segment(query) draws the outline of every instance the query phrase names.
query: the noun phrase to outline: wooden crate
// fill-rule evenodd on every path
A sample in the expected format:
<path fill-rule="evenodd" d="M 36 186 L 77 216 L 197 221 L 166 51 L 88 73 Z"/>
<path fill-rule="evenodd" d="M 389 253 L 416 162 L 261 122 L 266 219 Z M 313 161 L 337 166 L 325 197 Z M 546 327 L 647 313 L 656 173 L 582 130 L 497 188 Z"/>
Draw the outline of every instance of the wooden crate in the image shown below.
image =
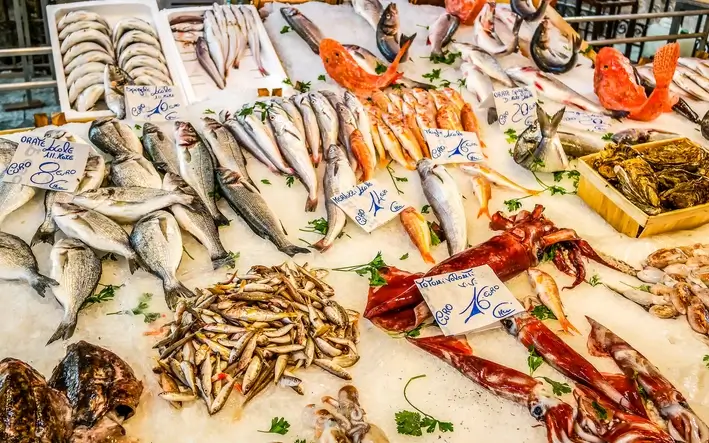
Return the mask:
<path fill-rule="evenodd" d="M 671 211 L 652 216 L 647 214 L 637 207 L 618 190 L 604 179 L 591 165 L 593 161 L 599 154 L 593 154 L 581 158 L 578 164 L 578 169 L 581 175 L 578 190 L 578 194 L 584 202 L 600 215 L 618 231 L 630 237 L 641 238 L 671 231 L 694 228 L 709 222 L 709 203 L 689 208 Z M 688 139 L 682 138 L 676 138 L 643 144 L 635 146 L 635 149 L 642 152 L 667 144 Z"/>

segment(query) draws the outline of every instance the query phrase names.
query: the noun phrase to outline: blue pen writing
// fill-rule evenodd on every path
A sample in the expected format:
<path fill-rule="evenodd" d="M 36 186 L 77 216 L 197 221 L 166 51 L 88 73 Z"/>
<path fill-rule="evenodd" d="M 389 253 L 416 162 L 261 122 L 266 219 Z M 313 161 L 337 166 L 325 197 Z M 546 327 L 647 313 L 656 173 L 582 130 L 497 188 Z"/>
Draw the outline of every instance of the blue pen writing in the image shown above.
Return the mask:
<path fill-rule="evenodd" d="M 384 201 L 382 197 L 383 196 L 378 195 L 375 191 L 370 191 L 371 204 L 369 210 L 369 212 L 373 212 L 373 216 L 376 217 L 378 211 L 382 210 L 384 207 L 380 204 Z"/>

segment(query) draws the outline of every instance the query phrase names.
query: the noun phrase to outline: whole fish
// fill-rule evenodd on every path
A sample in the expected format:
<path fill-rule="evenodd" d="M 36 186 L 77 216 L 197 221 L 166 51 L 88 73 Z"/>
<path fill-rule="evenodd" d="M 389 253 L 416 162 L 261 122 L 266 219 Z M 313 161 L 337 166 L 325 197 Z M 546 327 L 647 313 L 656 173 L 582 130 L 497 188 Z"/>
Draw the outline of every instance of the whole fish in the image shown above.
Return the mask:
<path fill-rule="evenodd" d="M 124 256 L 128 261 L 131 273 L 137 269 L 136 261 L 138 257 L 130 245 L 128 235 L 118 224 L 107 217 L 95 211 L 89 210 L 70 203 L 64 203 L 56 202 L 53 209 L 55 221 L 60 229 L 69 237 L 78 239 L 95 249 Z"/>
<path fill-rule="evenodd" d="M 143 125 L 143 135 L 141 140 L 144 147 L 151 159 L 153 164 L 158 171 L 165 173 L 169 173 L 179 174 L 179 162 L 177 158 L 176 150 L 174 142 L 166 136 L 166 134 L 156 125 L 146 121 Z"/>
<path fill-rule="evenodd" d="M 244 116 L 240 115 L 236 118 L 246 132 L 253 140 L 267 159 L 280 171 L 284 174 L 291 175 L 294 173 L 294 169 L 287 164 L 278 148 L 275 138 L 271 133 L 271 128 L 258 117 L 252 113 Z"/>
<path fill-rule="evenodd" d="M 20 238 L 4 232 L 0 232 L 0 280 L 11 281 L 23 281 L 30 285 L 40 296 L 44 297 L 45 293 L 50 286 L 55 287 L 58 282 L 39 273 L 37 261 L 30 247 Z"/>
<path fill-rule="evenodd" d="M 371 179 L 375 171 L 377 160 L 375 151 L 367 146 L 359 129 L 355 129 L 350 135 L 350 141 L 349 139 L 350 148 L 362 172 L 361 181 L 367 181 Z"/>
<path fill-rule="evenodd" d="M 574 35 L 571 47 L 571 52 L 570 56 L 558 54 L 550 48 L 550 25 L 549 20 L 546 16 L 537 27 L 530 43 L 530 50 L 532 58 L 538 68 L 544 72 L 558 74 L 570 71 L 576 66 L 579 51 L 582 43 L 582 39 L 578 35 Z"/>
<path fill-rule="evenodd" d="M 34 196 L 36 191 L 34 187 L 8 182 L 0 182 L 0 226 L 4 222 L 8 215 L 28 203 Z"/>
<path fill-rule="evenodd" d="M 448 250 L 451 256 L 467 249 L 467 225 L 461 193 L 447 169 L 442 165 L 435 165 L 430 159 L 424 159 L 418 162 L 417 167 L 424 193 L 434 213 L 440 222 L 447 240 Z"/>
<path fill-rule="evenodd" d="M 96 21 L 85 21 L 81 22 L 76 22 L 69 25 L 63 29 L 59 32 L 58 37 L 59 41 L 63 41 L 65 39 L 71 34 L 80 30 L 85 29 L 94 29 L 107 35 L 107 36 L 111 36 L 111 30 L 104 24 L 100 22 Z"/>
<path fill-rule="evenodd" d="M 291 166 L 296 174 L 308 191 L 308 196 L 305 207 L 306 212 L 312 212 L 317 208 L 318 198 L 318 184 L 317 175 L 310 159 L 305 142 L 304 136 L 300 135 L 295 123 L 282 107 L 275 105 L 269 109 L 268 114 L 269 121 L 274 131 L 278 145 L 282 154 L 286 160 Z"/>
<path fill-rule="evenodd" d="M 319 54 L 319 46 L 322 39 L 324 38 L 321 31 L 314 23 L 295 8 L 286 6 L 281 8 L 280 11 L 283 17 L 288 24 L 308 45 L 315 54 Z"/>
<path fill-rule="evenodd" d="M 170 75 L 169 71 L 166 65 L 162 62 L 158 60 L 152 58 L 148 56 L 140 55 L 131 58 L 125 62 L 123 69 L 128 72 L 130 72 L 137 68 L 144 67 L 150 68 L 158 71 L 169 79 Z"/>
<path fill-rule="evenodd" d="M 495 31 L 495 14 L 496 4 L 495 0 L 489 0 L 483 7 L 481 11 L 476 18 L 474 24 L 474 31 L 476 38 L 477 45 L 483 50 L 495 56 L 502 56 L 510 54 L 517 51 L 519 38 L 519 31 L 523 21 L 522 17 L 518 17 L 512 30 L 513 38 L 508 44 L 503 43 Z"/>
<path fill-rule="evenodd" d="M 103 51 L 93 50 L 92 51 L 83 53 L 77 56 L 69 63 L 64 66 L 65 75 L 69 75 L 76 69 L 89 63 L 94 63 L 111 64 L 115 62 L 113 56 Z"/>
<path fill-rule="evenodd" d="M 217 168 L 217 178 L 223 194 L 232 208 L 247 224 L 257 235 L 272 242 L 279 250 L 290 256 L 301 253 L 309 253 L 307 249 L 292 244 L 288 239 L 281 223 L 269 208 L 259 192 L 249 185 L 247 181 L 236 172 Z"/>
<path fill-rule="evenodd" d="M 123 34 L 117 41 L 115 47 L 116 54 L 120 54 L 129 46 L 133 44 L 145 44 L 154 47 L 159 50 L 161 48 L 159 40 L 151 35 L 139 30 L 132 30 Z"/>
<path fill-rule="evenodd" d="M 319 128 L 321 140 L 321 145 L 324 150 L 329 148 L 332 144 L 337 144 L 339 131 L 339 119 L 336 111 L 325 96 L 318 92 L 310 92 L 308 97 L 315 113 Z"/>
<path fill-rule="evenodd" d="M 533 0 L 510 0 L 510 6 L 512 11 L 527 22 L 532 22 L 536 21 L 545 14 L 549 1 L 550 0 L 544 0 L 540 3 L 539 7 L 535 7 Z"/>
<path fill-rule="evenodd" d="M 239 25 L 239 21 L 236 16 L 235 9 L 239 8 L 224 7 L 224 13 L 227 23 L 227 32 L 228 34 L 230 47 L 229 58 L 231 62 L 228 67 L 232 67 L 238 69 L 240 62 L 247 45 L 247 39 L 245 34 Z"/>
<path fill-rule="evenodd" d="M 261 54 L 261 47 L 259 31 L 257 24 L 258 19 L 260 22 L 260 17 L 252 15 L 255 13 L 250 9 L 244 10 L 244 16 L 246 20 L 248 43 L 248 45 L 256 62 L 258 69 L 262 76 L 268 76 L 269 74 L 264 67 Z"/>
<path fill-rule="evenodd" d="M 693 98 L 703 101 L 709 101 L 709 92 L 705 90 L 693 80 L 691 75 L 687 75 L 687 73 L 680 70 L 676 70 L 673 76 L 673 83 L 688 94 Z"/>
<path fill-rule="evenodd" d="M 402 117 L 388 113 L 382 113 L 382 120 L 387 127 L 394 133 L 403 149 L 409 156 L 415 162 L 423 158 L 423 154 L 422 149 L 412 131 L 405 124 Z"/>
<path fill-rule="evenodd" d="M 400 220 L 404 228 L 412 242 L 419 252 L 424 261 L 429 264 L 435 264 L 435 260 L 430 253 L 431 243 L 430 229 L 426 220 L 417 210 L 412 207 L 406 207 L 400 214 Z"/>
<path fill-rule="evenodd" d="M 235 63 L 239 63 L 245 54 L 245 52 L 248 47 L 248 38 L 247 25 L 245 17 L 241 7 L 237 5 L 232 5 L 231 9 L 237 24 L 238 36 L 240 43 L 238 50 L 237 58 Z"/>
<path fill-rule="evenodd" d="M 163 183 L 163 188 L 167 191 L 177 191 L 194 197 L 194 201 L 189 207 L 182 204 L 173 204 L 170 209 L 181 228 L 188 232 L 193 236 L 208 250 L 214 270 L 225 266 L 232 268 L 235 264 L 234 256 L 226 251 L 222 245 L 216 225 L 196 193 L 179 175 L 166 172 Z"/>
<path fill-rule="evenodd" d="M 633 145 L 668 139 L 681 137 L 679 134 L 658 129 L 634 128 L 629 128 L 613 134 L 611 141 L 617 144 L 629 144 Z"/>
<path fill-rule="evenodd" d="M 357 124 L 353 114 L 347 106 L 342 102 L 334 104 L 338 116 L 339 126 L 339 139 L 346 151 L 351 165 L 353 169 L 356 169 L 357 160 L 352 150 L 350 142 L 350 137 L 353 131 L 357 129 Z"/>
<path fill-rule="evenodd" d="M 608 115 L 614 118 L 623 118 L 629 113 L 625 111 L 608 110 L 586 98 L 570 88 L 557 79 L 541 72 L 535 68 L 527 66 L 528 67 L 516 67 L 508 69 L 505 72 L 513 79 L 515 83 L 533 88 L 542 96 L 562 104 L 576 107 L 582 110 L 601 114 Z"/>
<path fill-rule="evenodd" d="M 110 180 L 115 186 L 124 187 L 145 187 L 161 189 L 161 179 L 159 174 L 150 161 L 143 157 L 132 154 L 128 154 L 115 157 L 110 170 Z"/>
<path fill-rule="evenodd" d="M 239 144 L 231 132 L 217 121 L 209 117 L 202 117 L 200 131 L 203 135 L 216 161 L 218 166 L 238 172 L 248 180 L 251 185 L 255 186 L 249 175 L 246 165 L 246 160 Z"/>
<path fill-rule="evenodd" d="M 220 11 L 224 21 L 224 25 L 221 29 L 222 34 L 226 34 L 225 67 L 225 76 L 228 76 L 230 71 L 236 62 L 241 43 L 239 38 L 240 34 L 237 30 L 237 22 L 232 10 L 229 6 L 225 7 L 218 6 L 216 9 Z"/>
<path fill-rule="evenodd" d="M 480 175 L 472 176 L 473 188 L 474 193 L 478 200 L 480 207 L 477 217 L 478 218 L 483 214 L 490 218 L 490 215 L 488 207 L 489 201 L 491 197 L 491 187 L 490 183 L 487 179 Z"/>
<path fill-rule="evenodd" d="M 87 112 L 93 109 L 96 104 L 104 96 L 105 92 L 104 87 L 102 83 L 98 83 L 90 86 L 83 91 L 78 97 L 75 104 L 75 109 L 80 112 Z"/>
<path fill-rule="evenodd" d="M 79 240 L 72 238 L 65 238 L 58 241 L 52 249 L 50 256 L 52 277 L 60 284 L 53 288 L 54 296 L 65 311 L 61 322 L 54 334 L 49 339 L 48 344 L 60 339 L 66 340 L 72 337 L 77 323 L 79 311 L 87 298 L 93 294 L 101 277 L 102 269 L 101 262 L 91 248 Z"/>
<path fill-rule="evenodd" d="M 136 30 L 149 35 L 157 39 L 158 35 L 151 25 L 145 21 L 141 19 L 133 17 L 127 17 L 118 21 L 113 28 L 112 37 L 114 42 L 118 42 L 122 36 L 128 32 Z"/>
<path fill-rule="evenodd" d="M 503 175 L 480 163 L 475 163 L 471 164 L 461 165 L 460 169 L 465 173 L 474 176 L 479 175 L 485 178 L 490 182 L 496 185 L 515 191 L 530 195 L 535 195 L 541 193 L 541 190 L 530 190 L 519 185 Z"/>
<path fill-rule="evenodd" d="M 469 61 L 475 67 L 490 78 L 498 81 L 510 89 L 515 86 L 514 82 L 492 54 L 483 49 L 470 44 L 459 42 L 452 43 L 453 50 L 460 52 L 465 60 Z"/>
<path fill-rule="evenodd" d="M 567 170 L 569 162 L 557 133 L 557 129 L 564 116 L 565 108 L 561 109 L 552 117 L 547 114 L 540 105 L 536 106 L 538 121 L 525 129 L 516 142 L 513 155 L 515 162 L 527 169 L 539 172 L 553 172 Z"/>
<path fill-rule="evenodd" d="M 284 110 L 294 123 L 299 135 L 304 141 L 307 149 L 310 151 L 306 134 L 303 118 L 298 109 L 291 99 L 292 97 L 288 99 L 281 99 L 274 102 Z"/>
<path fill-rule="evenodd" d="M 195 45 L 196 57 L 199 63 L 208 75 L 214 82 L 218 88 L 222 89 L 226 88 L 225 80 L 215 62 L 211 57 L 209 50 L 209 46 L 205 38 L 201 37 L 197 39 Z"/>
<path fill-rule="evenodd" d="M 83 42 L 95 42 L 103 48 L 110 54 L 113 54 L 113 45 L 110 38 L 105 34 L 94 29 L 86 28 L 73 33 L 61 42 L 60 49 L 61 53 L 65 54 L 70 48 Z"/>
<path fill-rule="evenodd" d="M 396 3 L 390 3 L 384 10 L 376 27 L 376 40 L 378 48 L 384 58 L 393 63 L 398 54 L 407 42 L 412 42 L 416 36 L 415 32 L 412 36 L 399 35 L 399 17 Z M 407 50 L 401 56 L 399 61 L 403 62 L 407 60 Z"/>
<path fill-rule="evenodd" d="M 703 63 L 701 59 L 695 58 L 684 57 L 680 57 L 678 60 L 679 65 L 683 66 L 692 70 L 706 78 L 709 78 L 709 66 Z"/>
<path fill-rule="evenodd" d="M 320 129 L 316 115 L 309 98 L 308 94 L 304 93 L 299 95 L 291 97 L 291 99 L 299 111 L 303 121 L 305 136 L 313 164 L 317 167 L 320 163 L 322 152 L 322 145 L 320 135 Z"/>
<path fill-rule="evenodd" d="M 278 170 L 266 155 L 259 145 L 251 136 L 242 124 L 231 116 L 224 121 L 223 124 L 232 134 L 239 143 L 243 146 L 258 160 L 263 164 L 272 172 L 276 173 Z"/>
<path fill-rule="evenodd" d="M 126 63 L 134 57 L 141 56 L 147 56 L 162 63 L 166 63 L 166 60 L 160 49 L 155 47 L 155 46 L 144 43 L 133 43 L 125 48 L 122 52 L 118 54 L 118 65 L 125 70 Z"/>
<path fill-rule="evenodd" d="M 100 150 L 115 157 L 127 154 L 136 153 L 142 155 L 143 148 L 138 137 L 132 132 L 131 128 L 113 117 L 104 117 L 94 120 L 91 124 L 89 130 L 89 140 Z"/>
<path fill-rule="evenodd" d="M 113 60 L 113 53 L 107 50 L 96 42 L 82 42 L 69 49 L 62 57 L 62 65 L 66 67 L 69 66 L 75 59 L 84 54 L 92 52 L 100 52 L 109 56 L 112 64 Z M 72 69 L 70 72 L 74 72 L 79 69 L 76 66 L 76 69 Z M 74 82 L 66 82 L 69 86 Z M 65 67 L 65 72 L 68 73 Z"/>
<path fill-rule="evenodd" d="M 548 274 L 540 270 L 532 268 L 528 270 L 528 275 L 530 283 L 535 291 L 540 300 L 557 318 L 563 330 L 568 333 L 574 332 L 581 334 L 566 317 L 560 297 L 558 286 L 552 277 Z"/>
<path fill-rule="evenodd" d="M 347 217 L 343 210 L 338 207 L 331 199 L 332 197 L 355 187 L 357 183 L 355 174 L 351 167 L 347 158 L 340 147 L 334 144 L 327 149 L 325 158 L 326 162 L 325 173 L 323 179 L 323 184 L 326 201 L 325 202 L 327 217 L 327 234 L 312 246 L 320 252 L 324 252 L 329 249 L 337 238 L 339 238 L 347 222 Z"/>
<path fill-rule="evenodd" d="M 379 138 L 385 151 L 391 158 L 394 161 L 400 165 L 410 170 L 416 169 L 415 163 L 409 159 L 405 155 L 401 144 L 394 133 L 382 119 L 383 115 L 381 111 L 374 106 L 370 105 L 367 108 L 371 120 L 376 126 Z"/>
<path fill-rule="evenodd" d="M 82 10 L 73 10 L 75 11 L 70 11 L 60 19 L 57 23 L 57 30 L 61 32 L 66 26 L 79 22 L 98 22 L 104 25 L 108 30 L 110 27 L 102 16 L 95 12 Z"/>
<path fill-rule="evenodd" d="M 71 202 L 79 206 L 96 211 L 110 218 L 119 223 L 127 224 L 135 222 L 149 213 L 175 204 L 190 205 L 193 201 L 193 197 L 176 191 L 168 191 L 160 189 L 141 187 L 119 187 L 113 188 L 109 187 L 88 191 L 74 195 Z"/>
<path fill-rule="evenodd" d="M 227 225 L 230 223 L 224 215 L 220 213 L 216 205 L 215 198 L 214 166 L 208 149 L 199 137 L 191 124 L 187 122 L 175 122 L 175 136 L 177 147 L 177 155 L 180 166 L 180 176 L 193 188 L 207 208 L 218 226 Z"/>
<path fill-rule="evenodd" d="M 78 98 L 85 90 L 94 85 L 99 84 L 104 85 L 104 77 L 103 73 L 98 72 L 94 72 L 84 76 L 71 85 L 68 91 L 69 100 L 72 104 L 76 102 Z"/>
<path fill-rule="evenodd" d="M 132 77 L 116 65 L 106 65 L 103 75 L 103 82 L 105 91 L 104 96 L 108 108 L 115 114 L 117 119 L 124 119 L 126 115 L 124 91 L 125 85 L 129 85 L 133 83 Z"/>
<path fill-rule="evenodd" d="M 344 98 L 345 105 L 350 109 L 355 119 L 357 127 L 361 133 L 365 143 L 370 152 L 370 155 L 376 160 L 377 155 L 376 152 L 376 148 L 373 140 L 371 122 L 370 124 L 369 114 L 363 105 L 356 96 L 349 91 L 345 91 Z"/>
<path fill-rule="evenodd" d="M 89 62 L 73 70 L 66 78 L 66 84 L 70 85 L 76 82 L 80 78 L 84 77 L 86 75 L 94 73 L 103 73 L 107 65 L 105 63 L 93 62 Z"/>
<path fill-rule="evenodd" d="M 429 26 L 429 32 L 426 44 L 432 46 L 430 56 L 431 60 L 439 60 L 443 58 L 443 49 L 451 40 L 458 28 L 460 21 L 457 16 L 447 13 L 443 13 L 433 24 Z"/>
<path fill-rule="evenodd" d="M 578 131 L 578 132 L 558 130 L 557 133 L 563 149 L 567 156 L 577 158 L 592 154 L 597 153 L 605 149 L 605 142 L 596 133 L 592 133 L 588 131 Z"/>
<path fill-rule="evenodd" d="M 183 250 L 181 233 L 177 222 L 173 216 L 167 212 L 160 210 L 143 217 L 135 226 L 130 236 L 130 243 L 145 265 L 147 270 L 162 280 L 167 305 L 170 309 L 174 309 L 180 299 L 196 296 L 177 279 L 176 272 L 182 258 Z"/>
<path fill-rule="evenodd" d="M 137 79 L 143 77 L 149 77 L 163 85 L 172 85 L 172 81 L 169 75 L 164 74 L 161 70 L 155 69 L 151 67 L 145 66 L 140 66 L 128 71 L 130 76 Z"/>
<path fill-rule="evenodd" d="M 379 0 L 353 0 L 352 5 L 355 12 L 366 20 L 375 31 L 377 30 L 383 11 L 383 7 Z"/>
<path fill-rule="evenodd" d="M 372 75 L 377 74 L 388 66 L 389 63 L 379 58 L 367 49 L 357 45 L 351 44 L 346 44 L 345 48 L 359 66 L 363 68 L 367 73 Z M 405 76 L 400 77 L 393 82 L 406 88 L 417 88 L 430 89 L 434 87 L 432 85 L 413 80 Z"/>

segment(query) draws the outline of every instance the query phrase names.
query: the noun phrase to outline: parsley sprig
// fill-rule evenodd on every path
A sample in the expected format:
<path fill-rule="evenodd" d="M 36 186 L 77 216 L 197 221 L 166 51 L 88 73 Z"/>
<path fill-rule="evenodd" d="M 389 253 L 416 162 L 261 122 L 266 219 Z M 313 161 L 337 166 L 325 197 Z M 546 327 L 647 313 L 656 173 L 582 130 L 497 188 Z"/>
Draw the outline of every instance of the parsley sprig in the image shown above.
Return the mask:
<path fill-rule="evenodd" d="M 527 363 L 530 371 L 531 376 L 543 363 L 543 358 L 537 353 L 534 345 L 529 346 L 529 354 L 527 359 Z"/>
<path fill-rule="evenodd" d="M 328 227 L 328 221 L 322 217 L 320 218 L 308 221 L 308 226 L 304 229 L 300 229 L 300 231 L 305 232 L 309 232 L 318 233 L 324 235 L 327 233 Z"/>
<path fill-rule="evenodd" d="M 408 182 L 408 178 L 404 177 L 397 176 L 395 175 L 395 171 L 391 165 L 393 161 L 394 160 L 390 160 L 390 162 L 386 165 L 386 169 L 389 174 L 394 185 L 396 190 L 397 190 L 398 194 L 404 194 L 404 192 L 398 187 L 397 183 L 400 182 Z"/>
<path fill-rule="evenodd" d="M 437 55 L 432 53 L 429 57 L 429 60 L 434 64 L 443 64 L 452 65 L 456 59 L 461 57 L 462 54 L 460 52 L 448 51 L 444 51 L 441 55 Z"/>
<path fill-rule="evenodd" d="M 563 171 L 559 171 L 552 173 L 554 182 L 559 183 L 565 176 L 572 181 L 573 191 L 558 185 L 550 185 L 544 182 L 537 174 L 535 170 L 544 166 L 544 162 L 538 158 L 534 158 L 530 170 L 538 184 L 542 187 L 542 192 L 548 192 L 552 195 L 572 195 L 577 193 L 578 186 L 579 182 L 580 174 L 577 170 Z M 521 208 L 521 200 L 534 196 L 532 195 L 528 195 L 504 201 L 504 203 L 510 212 L 516 211 Z"/>
<path fill-rule="evenodd" d="M 374 259 L 369 262 L 364 264 L 344 267 L 337 268 L 333 268 L 334 271 L 347 272 L 354 272 L 361 276 L 369 275 L 369 286 L 381 286 L 386 285 L 386 281 L 378 271 L 383 267 L 388 266 L 383 260 L 381 252 L 378 252 Z"/>
<path fill-rule="evenodd" d="M 706 367 L 709 368 L 709 355 L 705 355 L 703 358 L 703 361 Z"/>
<path fill-rule="evenodd" d="M 302 93 L 308 92 L 310 90 L 311 86 L 311 81 L 307 82 L 297 81 L 294 85 L 289 77 L 283 80 L 284 85 L 285 84 L 291 86 L 296 90 Z"/>
<path fill-rule="evenodd" d="M 614 134 L 610 132 L 607 132 L 609 133 L 605 133 L 602 137 L 602 140 L 607 141 L 611 141 L 613 137 Z"/>
<path fill-rule="evenodd" d="M 383 74 L 387 70 L 387 66 L 377 61 L 376 64 L 375 69 L 375 73 L 379 75 Z"/>
<path fill-rule="evenodd" d="M 290 175 L 286 176 L 286 183 L 287 187 L 292 187 L 295 181 L 295 177 L 293 175 Z"/>
<path fill-rule="evenodd" d="M 110 301 L 114 299 L 116 290 L 124 286 L 125 285 L 104 285 L 99 283 L 99 285 L 104 287 L 99 292 L 88 297 L 81 306 L 80 310 L 87 308 L 95 304 L 99 304 L 105 302 Z"/>
<path fill-rule="evenodd" d="M 549 384 L 552 388 L 554 395 L 561 395 L 571 393 L 571 388 L 567 383 L 557 382 L 547 377 L 537 377 L 542 379 Z"/>
<path fill-rule="evenodd" d="M 516 130 L 513 128 L 509 128 L 504 132 L 507 143 L 515 143 L 518 137 Z"/>
<path fill-rule="evenodd" d="M 291 28 L 289 26 L 285 25 L 284 25 L 280 31 L 280 34 L 285 34 L 289 32 L 290 32 Z"/>
<path fill-rule="evenodd" d="M 427 377 L 423 374 L 410 378 L 407 382 L 404 388 L 403 393 L 404 397 L 407 402 L 416 412 L 412 411 L 404 410 L 395 413 L 395 419 L 397 427 L 397 432 L 404 435 L 419 436 L 423 436 L 422 428 L 425 428 L 427 433 L 433 433 L 437 427 L 441 433 L 454 431 L 453 423 L 441 421 L 426 413 L 412 404 L 407 395 L 406 391 L 410 383 L 414 380 Z"/>
<path fill-rule="evenodd" d="M 636 287 L 624 282 L 620 282 L 623 284 L 634 289 L 646 292 L 651 292 L 651 286 L 646 284 L 640 285 Z"/>
<path fill-rule="evenodd" d="M 143 315 L 145 323 L 152 323 L 160 317 L 160 313 L 152 312 L 148 311 L 149 307 L 149 303 L 153 295 L 154 294 L 148 293 L 143 293 L 140 297 L 138 306 L 130 310 L 118 311 L 105 314 L 108 315 L 132 315 L 134 316 Z"/>
<path fill-rule="evenodd" d="M 589 279 L 588 283 L 592 286 L 594 287 L 602 283 L 600 278 L 601 277 L 596 274 L 595 274 Z"/>
<path fill-rule="evenodd" d="M 258 432 L 265 433 L 272 433 L 281 435 L 285 435 L 288 431 L 290 427 L 290 422 L 286 421 L 284 417 L 274 417 L 271 422 L 270 430 L 266 431 L 259 430 Z"/>
<path fill-rule="evenodd" d="M 557 318 L 550 309 L 543 305 L 537 305 L 531 312 L 531 314 L 540 320 L 552 319 L 556 320 Z"/>
<path fill-rule="evenodd" d="M 608 414 L 606 409 L 597 402 L 593 400 L 592 405 L 597 416 L 600 420 L 604 421 L 608 420 Z"/>

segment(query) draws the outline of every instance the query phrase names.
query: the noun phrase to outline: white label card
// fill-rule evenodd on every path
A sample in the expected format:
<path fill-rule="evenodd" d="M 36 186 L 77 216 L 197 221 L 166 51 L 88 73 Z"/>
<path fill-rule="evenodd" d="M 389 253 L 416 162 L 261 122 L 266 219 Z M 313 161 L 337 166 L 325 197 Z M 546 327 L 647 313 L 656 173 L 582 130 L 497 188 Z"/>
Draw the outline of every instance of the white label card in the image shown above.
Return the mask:
<path fill-rule="evenodd" d="M 510 129 L 514 130 L 518 135 L 537 120 L 536 111 L 537 101 L 535 91 L 525 87 L 514 88 L 498 90 L 493 92 L 493 96 L 498 116 L 498 122 L 503 132 L 505 132 Z"/>
<path fill-rule="evenodd" d="M 10 164 L 4 172 L 2 181 L 58 191 L 74 192 L 83 177 L 89 153 L 94 151 L 89 145 L 65 141 L 30 133 L 21 137 L 20 142 Z"/>
<path fill-rule="evenodd" d="M 519 302 L 488 265 L 482 266 L 445 274 L 425 277 L 415 280 L 416 285 L 423 296 L 440 328 L 446 336 L 462 334 L 478 330 L 488 329 L 490 325 L 524 310 Z"/>
<path fill-rule="evenodd" d="M 375 180 L 371 180 L 359 184 L 353 188 L 332 197 L 331 200 L 338 206 L 358 225 L 367 232 L 371 232 L 397 216 L 407 205 L 400 197 L 396 190 Z"/>
<path fill-rule="evenodd" d="M 583 130 L 607 133 L 610 124 L 610 117 L 604 115 L 584 112 L 571 110 L 566 110 L 563 119 L 563 123 Z"/>
<path fill-rule="evenodd" d="M 171 121 L 179 119 L 183 109 L 183 107 L 173 86 L 140 86 L 128 85 L 124 88 L 126 107 L 126 114 L 128 118 L 137 121 L 146 121 L 150 122 L 161 121 Z"/>
<path fill-rule="evenodd" d="M 447 130 L 431 128 L 424 128 L 424 133 L 426 140 L 431 152 L 431 158 L 435 164 L 460 163 L 464 163 L 480 161 L 484 160 L 478 137 L 476 133 L 454 130 Z"/>

